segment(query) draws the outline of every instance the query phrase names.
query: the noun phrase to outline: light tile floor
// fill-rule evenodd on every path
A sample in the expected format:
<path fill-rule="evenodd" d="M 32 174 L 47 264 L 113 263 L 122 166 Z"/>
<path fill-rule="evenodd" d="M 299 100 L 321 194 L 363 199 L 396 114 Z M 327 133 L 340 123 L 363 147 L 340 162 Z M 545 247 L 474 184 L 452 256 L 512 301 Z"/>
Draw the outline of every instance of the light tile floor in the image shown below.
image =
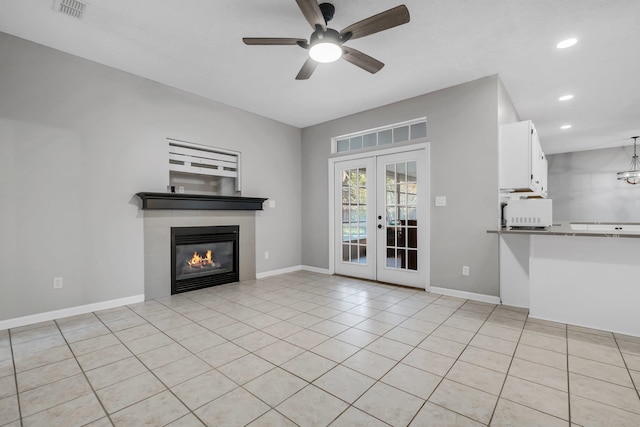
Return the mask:
<path fill-rule="evenodd" d="M 640 338 L 531 319 L 525 311 L 342 277 L 298 272 L 265 279 L 225 285 L 119 308 L 13 329 L 0 331 L 0 426 L 48 426 L 306 426 L 640 426 Z"/>

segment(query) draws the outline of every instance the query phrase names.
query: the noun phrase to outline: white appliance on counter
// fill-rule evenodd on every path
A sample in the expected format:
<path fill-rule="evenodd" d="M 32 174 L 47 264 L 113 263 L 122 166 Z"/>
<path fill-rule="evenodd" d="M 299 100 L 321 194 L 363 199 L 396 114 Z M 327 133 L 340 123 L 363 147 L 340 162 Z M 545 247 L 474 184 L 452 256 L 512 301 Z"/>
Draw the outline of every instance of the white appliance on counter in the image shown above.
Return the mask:
<path fill-rule="evenodd" d="M 507 228 L 543 228 L 552 226 L 552 199 L 536 199 L 513 199 L 508 201 L 504 210 L 504 214 Z"/>

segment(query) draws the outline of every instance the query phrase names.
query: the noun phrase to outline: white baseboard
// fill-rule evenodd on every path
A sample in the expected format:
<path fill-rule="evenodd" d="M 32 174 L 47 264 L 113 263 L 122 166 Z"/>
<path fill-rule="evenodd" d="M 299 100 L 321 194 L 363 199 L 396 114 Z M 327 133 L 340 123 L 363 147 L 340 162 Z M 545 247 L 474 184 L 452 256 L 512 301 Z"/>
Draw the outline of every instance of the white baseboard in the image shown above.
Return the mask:
<path fill-rule="evenodd" d="M 331 273 L 329 269 L 322 268 L 310 266 L 302 265 L 302 270 L 320 274 L 331 275 Z"/>
<path fill-rule="evenodd" d="M 258 273 L 256 275 L 256 279 L 260 279 L 273 276 L 290 273 L 302 270 L 322 274 L 331 274 L 328 269 L 320 268 L 311 266 L 301 265 L 300 265 L 274 270 Z"/>
<path fill-rule="evenodd" d="M 257 273 L 255 278 L 260 279 L 273 276 L 289 273 L 302 270 L 302 266 L 300 265 L 296 265 L 298 266 L 294 266 L 280 269 Z"/>
<path fill-rule="evenodd" d="M 133 296 L 73 307 L 57 310 L 0 321 L 0 330 L 14 328 L 42 322 L 57 319 L 108 309 L 141 302 L 144 302 L 144 294 Z"/>
<path fill-rule="evenodd" d="M 482 302 L 494 304 L 500 304 L 500 298 L 497 296 L 493 296 L 489 295 L 451 289 L 431 286 L 428 291 L 433 293 L 472 300 Z"/>

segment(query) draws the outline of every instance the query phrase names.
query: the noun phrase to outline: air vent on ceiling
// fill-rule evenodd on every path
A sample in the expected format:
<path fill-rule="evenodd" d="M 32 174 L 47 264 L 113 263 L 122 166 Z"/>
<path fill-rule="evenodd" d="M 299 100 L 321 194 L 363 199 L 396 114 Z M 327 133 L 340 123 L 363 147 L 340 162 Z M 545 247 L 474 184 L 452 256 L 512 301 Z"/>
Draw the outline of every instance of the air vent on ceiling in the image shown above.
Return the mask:
<path fill-rule="evenodd" d="M 76 0 L 56 0 L 54 5 L 55 9 L 60 12 L 79 19 L 82 18 L 83 13 L 86 7 L 86 3 Z"/>

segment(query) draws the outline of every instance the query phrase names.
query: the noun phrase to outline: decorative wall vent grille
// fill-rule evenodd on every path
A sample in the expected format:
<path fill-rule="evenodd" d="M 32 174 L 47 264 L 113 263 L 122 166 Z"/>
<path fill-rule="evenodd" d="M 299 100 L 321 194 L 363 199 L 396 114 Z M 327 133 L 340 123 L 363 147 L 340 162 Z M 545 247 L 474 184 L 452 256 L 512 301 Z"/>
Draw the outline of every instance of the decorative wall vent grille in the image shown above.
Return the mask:
<path fill-rule="evenodd" d="M 198 175 L 203 175 L 235 178 L 237 191 L 241 190 L 241 154 L 238 152 L 211 147 L 173 139 L 169 139 L 169 170 L 179 172 Z"/>
<path fill-rule="evenodd" d="M 81 19 L 83 14 L 86 7 L 86 3 L 81 2 L 77 0 L 56 0 L 56 9 L 60 12 L 66 14 L 75 18 Z"/>

